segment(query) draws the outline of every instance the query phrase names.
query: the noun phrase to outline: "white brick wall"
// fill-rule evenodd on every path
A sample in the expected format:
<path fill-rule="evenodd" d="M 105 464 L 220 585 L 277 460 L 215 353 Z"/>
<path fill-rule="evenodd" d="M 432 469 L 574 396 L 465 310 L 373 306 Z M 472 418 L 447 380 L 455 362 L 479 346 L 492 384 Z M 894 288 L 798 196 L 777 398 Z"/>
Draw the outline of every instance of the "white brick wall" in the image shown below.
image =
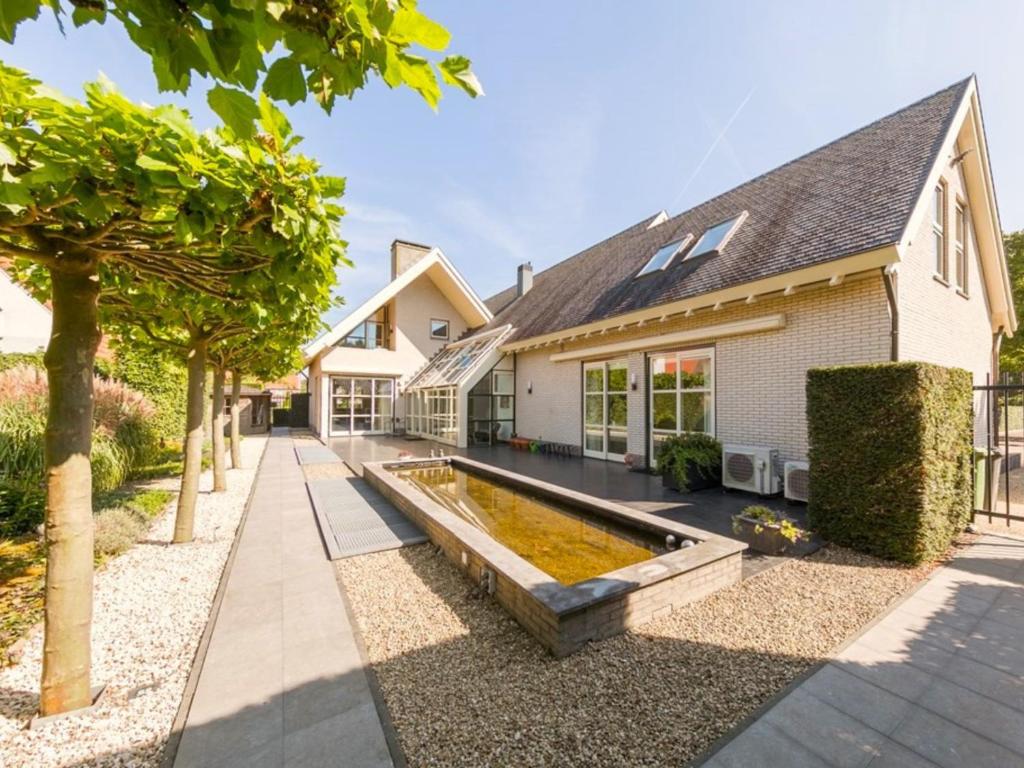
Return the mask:
<path fill-rule="evenodd" d="M 582 365 L 576 361 L 553 363 L 549 361 L 550 350 L 537 350 L 516 355 L 516 433 L 524 437 L 554 441 L 579 446 L 581 442 Z M 532 394 L 528 393 L 528 386 L 532 381 Z"/>
<path fill-rule="evenodd" d="M 889 354 L 889 319 L 885 290 L 879 273 L 832 288 L 820 288 L 756 302 L 700 312 L 691 318 L 680 318 L 599 337 L 601 345 L 638 337 L 650 337 L 652 348 L 657 347 L 660 334 L 784 312 L 787 326 L 781 330 L 701 342 L 693 347 L 716 347 L 716 434 L 722 441 L 778 447 L 781 460 L 806 456 L 805 383 L 807 369 L 817 366 L 887 361 Z M 517 431 L 520 435 L 579 445 L 581 432 L 581 364 L 577 361 L 550 363 L 549 356 L 560 348 L 553 347 L 517 354 Z M 645 362 L 643 352 L 629 354 L 630 373 L 637 373 L 638 389 L 629 393 L 629 451 L 647 455 Z M 561 346 L 565 350 L 587 346 L 579 342 Z M 528 382 L 533 381 L 533 395 L 525 394 Z"/>
<path fill-rule="evenodd" d="M 913 236 L 899 269 L 898 286 L 900 314 L 900 359 L 922 361 L 963 368 L 972 372 L 975 384 L 985 384 L 986 374 L 991 374 L 992 346 L 992 328 L 977 246 L 973 238 L 974 226 L 969 227 L 972 236 L 967 243 L 968 269 L 968 289 L 966 298 L 952 285 L 946 285 L 935 279 L 931 215 L 929 211 Z M 955 281 L 954 225 L 954 206 L 957 195 L 967 203 L 969 216 L 971 209 L 959 166 L 955 169 L 947 169 L 943 176 L 947 184 L 948 223 L 946 229 L 948 247 L 950 284 Z M 976 439 L 983 443 L 985 432 L 985 411 L 980 393 L 975 399 Z"/>

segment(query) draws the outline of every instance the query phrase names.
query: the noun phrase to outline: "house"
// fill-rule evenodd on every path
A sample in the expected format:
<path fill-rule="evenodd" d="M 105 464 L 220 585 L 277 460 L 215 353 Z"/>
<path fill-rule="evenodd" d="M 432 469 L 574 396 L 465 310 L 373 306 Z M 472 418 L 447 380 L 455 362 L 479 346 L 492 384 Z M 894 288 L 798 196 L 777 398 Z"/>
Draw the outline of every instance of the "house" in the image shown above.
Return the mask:
<path fill-rule="evenodd" d="M 397 385 L 405 406 L 407 431 L 461 446 L 518 436 L 568 446 L 592 458 L 621 461 L 627 453 L 649 463 L 663 440 L 680 432 L 707 432 L 725 443 L 771 447 L 781 461 L 806 458 L 805 380 L 808 369 L 818 366 L 912 360 L 966 368 L 980 385 L 996 373 L 1000 340 L 1017 330 L 976 82 L 973 76 L 678 215 L 655 214 L 535 275 L 528 263 L 519 268 L 516 284 L 486 301 L 488 319 L 464 317 L 473 333 L 444 347 L 418 374 Z"/>
<path fill-rule="evenodd" d="M 52 317 L 49 309 L 35 299 L 19 285 L 12 281 L 8 274 L 0 267 L 0 353 L 30 353 L 45 349 L 49 342 Z"/>
<path fill-rule="evenodd" d="M 353 435 L 384 434 L 405 430 L 406 400 L 399 395 L 410 380 L 446 347 L 455 348 L 468 330 L 486 325 L 493 318 L 490 311 L 440 249 L 398 240 L 391 247 L 391 282 L 304 350 L 310 390 L 310 428 L 323 439 Z M 460 439 L 447 427 L 443 437 L 453 444 Z"/>

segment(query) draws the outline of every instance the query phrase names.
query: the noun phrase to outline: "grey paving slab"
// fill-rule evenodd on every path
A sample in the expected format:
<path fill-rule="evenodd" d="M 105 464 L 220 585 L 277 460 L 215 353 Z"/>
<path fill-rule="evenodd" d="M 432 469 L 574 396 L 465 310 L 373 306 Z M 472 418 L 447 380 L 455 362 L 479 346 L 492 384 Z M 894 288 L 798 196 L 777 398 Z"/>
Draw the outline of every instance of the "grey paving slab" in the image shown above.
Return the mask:
<path fill-rule="evenodd" d="M 830 661 L 768 709 L 750 726 L 734 735 L 704 763 L 707 767 L 816 765 L 860 767 L 1024 767 L 1024 541 L 994 535 L 983 537 L 933 574 L 927 582 Z"/>
<path fill-rule="evenodd" d="M 307 484 L 329 557 L 333 560 L 421 543 L 428 540 L 424 533 L 363 479 L 358 477 L 311 479 Z"/>
<path fill-rule="evenodd" d="M 234 768 L 300 766 L 344 766 L 348 768 L 390 768 L 392 761 L 367 677 L 330 562 L 325 558 L 314 514 L 291 438 L 273 435 L 257 477 L 255 492 L 237 549 L 174 762 L 175 768 Z"/>
<path fill-rule="evenodd" d="M 297 445 L 295 449 L 298 459 L 300 465 L 341 462 L 341 458 L 336 453 L 326 446 L 319 444 L 312 444 L 308 445 Z"/>

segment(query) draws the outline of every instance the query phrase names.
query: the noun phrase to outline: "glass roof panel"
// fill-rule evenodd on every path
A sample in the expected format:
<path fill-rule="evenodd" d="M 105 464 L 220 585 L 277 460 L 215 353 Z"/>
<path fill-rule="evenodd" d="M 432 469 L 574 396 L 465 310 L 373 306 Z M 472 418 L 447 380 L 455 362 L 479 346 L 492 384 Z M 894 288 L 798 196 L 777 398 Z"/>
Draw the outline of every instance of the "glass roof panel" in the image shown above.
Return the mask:
<path fill-rule="evenodd" d="M 637 277 L 659 270 L 667 268 L 675 256 L 686 247 L 692 238 L 692 235 L 687 235 L 684 239 L 674 241 L 661 247 L 637 275 Z"/>
<path fill-rule="evenodd" d="M 448 345 L 435 356 L 420 373 L 415 376 L 406 387 L 406 390 L 443 386 L 457 385 L 470 376 L 473 371 L 484 359 L 488 353 L 499 345 L 511 329 L 504 328 L 497 332 L 492 332 L 478 338 L 471 338 L 461 343 Z"/>
<path fill-rule="evenodd" d="M 686 257 L 687 259 L 720 250 L 727 239 L 738 225 L 741 216 L 737 216 L 707 229 L 692 250 Z"/>

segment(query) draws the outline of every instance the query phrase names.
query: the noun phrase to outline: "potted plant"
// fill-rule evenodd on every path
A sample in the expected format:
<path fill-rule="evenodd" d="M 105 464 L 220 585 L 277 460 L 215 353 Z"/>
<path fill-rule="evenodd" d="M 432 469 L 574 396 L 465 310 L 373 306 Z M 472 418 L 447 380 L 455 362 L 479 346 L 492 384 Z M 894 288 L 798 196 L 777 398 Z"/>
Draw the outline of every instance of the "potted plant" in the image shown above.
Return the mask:
<path fill-rule="evenodd" d="M 662 482 L 665 487 L 682 492 L 715 487 L 721 484 L 721 470 L 722 446 L 715 438 L 703 433 L 687 433 L 671 437 L 662 444 L 657 455 L 657 473 L 662 476 Z"/>
<path fill-rule="evenodd" d="M 746 542 L 750 548 L 762 553 L 772 555 L 782 554 L 794 544 L 804 538 L 805 532 L 796 525 L 793 520 L 762 505 L 751 505 L 732 517 L 733 532 Z"/>

